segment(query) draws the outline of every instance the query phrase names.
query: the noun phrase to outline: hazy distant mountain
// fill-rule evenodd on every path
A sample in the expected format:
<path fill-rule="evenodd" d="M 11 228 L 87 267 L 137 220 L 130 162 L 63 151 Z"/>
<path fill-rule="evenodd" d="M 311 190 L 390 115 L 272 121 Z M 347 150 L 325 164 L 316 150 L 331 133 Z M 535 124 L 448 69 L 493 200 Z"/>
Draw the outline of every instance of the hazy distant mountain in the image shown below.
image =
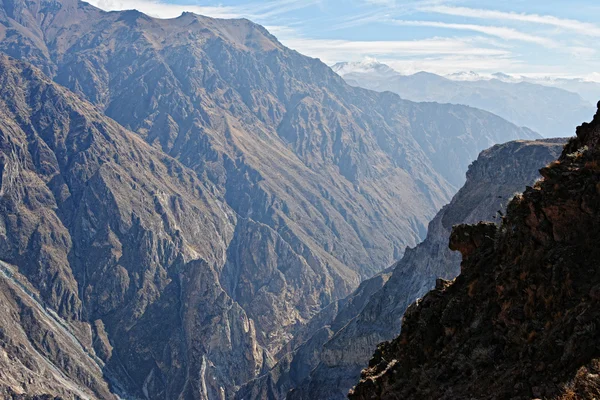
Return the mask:
<path fill-rule="evenodd" d="M 28 317 L 7 319 L 3 324 L 19 324 L 1 345 L 19 360 L 14 373 L 25 374 L 20 367 L 43 359 L 38 376 L 54 377 L 50 386 L 36 382 L 36 394 L 56 394 L 62 379 L 75 380 L 85 393 L 104 398 L 105 382 L 95 383 L 106 374 L 126 398 L 231 398 L 240 385 L 268 370 L 281 352 L 314 315 L 333 302 L 350 294 L 362 280 L 389 265 L 425 235 L 427 222 L 463 182 L 467 166 L 483 148 L 512 139 L 539 137 L 533 130 L 518 127 L 491 113 L 463 106 L 411 102 L 391 93 L 379 93 L 349 86 L 325 64 L 284 47 L 262 27 L 247 20 L 219 20 L 186 13 L 169 20 L 154 19 L 136 11 L 105 12 L 77 0 L 5 0 L 0 6 L 0 51 L 12 56 L 0 59 L 0 259 L 25 279 L 27 308 L 10 307 Z M 23 353 L 10 344 L 24 341 L 23 334 L 44 351 Z M 58 319 L 44 317 L 44 326 L 31 328 L 31 314 L 39 315 L 41 306 Z M 64 327 L 55 337 L 77 339 L 65 345 L 46 340 L 56 323 Z M 81 347 L 89 356 L 82 366 L 71 361 L 80 357 Z M 10 375 L 0 383 L 19 393 Z"/>
<path fill-rule="evenodd" d="M 541 79 L 533 81 L 545 85 L 546 85 L 564 89 L 573 92 L 577 93 L 586 100 L 594 104 L 600 101 L 600 83 L 598 82 L 587 81 L 580 79 Z"/>
<path fill-rule="evenodd" d="M 580 95 L 585 100 L 594 105 L 600 100 L 600 82 L 591 81 L 578 78 L 535 77 L 530 77 L 519 75 L 511 75 L 500 72 L 494 73 L 488 76 L 479 74 L 475 72 L 471 71 L 469 72 L 460 72 L 446 75 L 446 78 L 453 80 L 479 81 L 497 79 L 506 82 L 514 83 L 525 82 L 560 88 Z M 371 59 L 370 63 L 374 64 L 377 62 Z"/>
<path fill-rule="evenodd" d="M 474 72 L 459 73 L 443 77 L 432 73 L 422 72 L 410 75 L 393 74 L 388 67 L 379 64 L 371 59 L 368 63 L 369 68 L 363 68 L 361 63 L 340 63 L 331 67 L 336 71 L 350 84 L 378 91 L 392 91 L 409 100 L 427 102 L 433 101 L 443 103 L 463 104 L 489 111 L 520 126 L 526 126 L 547 137 L 565 136 L 572 132 L 579 122 L 594 111 L 595 101 L 586 100 L 577 94 L 557 87 L 573 88 L 577 85 L 588 88 L 589 98 L 593 97 L 594 86 L 572 81 L 552 84 L 556 87 L 546 86 L 531 82 L 522 81 L 501 73 L 495 74 L 493 79 L 483 77 Z"/>

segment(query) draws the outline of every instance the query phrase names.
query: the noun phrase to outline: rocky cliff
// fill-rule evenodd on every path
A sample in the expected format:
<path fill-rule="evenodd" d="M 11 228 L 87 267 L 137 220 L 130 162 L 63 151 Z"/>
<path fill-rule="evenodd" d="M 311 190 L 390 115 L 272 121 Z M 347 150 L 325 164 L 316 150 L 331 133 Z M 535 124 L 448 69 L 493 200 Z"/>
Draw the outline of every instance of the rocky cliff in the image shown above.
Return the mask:
<path fill-rule="evenodd" d="M 528 185 L 532 185 L 539 175 L 538 170 L 559 156 L 566 140 L 562 139 L 534 141 L 517 141 L 495 146 L 482 152 L 469 168 L 466 183 L 447 206 L 442 209 L 430 223 L 426 239 L 414 248 L 407 250 L 403 258 L 387 272 L 372 279 L 366 280 L 352 296 L 327 308 L 311 321 L 312 337 L 301 337 L 296 348 L 278 363 L 270 373 L 244 386 L 238 393 L 238 398 L 250 399 L 254 398 L 273 399 L 287 398 L 296 399 L 343 399 L 359 377 L 361 369 L 366 365 L 377 345 L 398 335 L 403 313 L 410 304 L 434 287 L 437 278 L 451 279 L 460 273 L 460 254 L 449 249 L 448 242 L 453 224 L 474 223 L 484 220 L 494 221 L 501 217 L 510 198 Z M 288 395 L 289 389 L 295 389 Z"/>
<path fill-rule="evenodd" d="M 543 179 L 511 201 L 499 227 L 493 224 L 459 225 L 453 228 L 449 247 L 462 253 L 461 274 L 453 281 L 439 280 L 435 289 L 407 310 L 400 337 L 379 346 L 360 382 L 351 393 L 351 399 L 433 398 L 446 399 L 523 399 L 536 398 L 559 399 L 590 399 L 600 396 L 598 334 L 597 330 L 600 277 L 597 267 L 600 257 L 598 249 L 600 213 L 600 110 L 591 122 L 577 128 L 577 137 L 570 140 L 558 160 L 541 169 Z"/>
<path fill-rule="evenodd" d="M 67 321 L 59 317 L 44 306 L 36 289 L 12 266 L 0 261 L 0 305 L 3 311 L 0 318 L 0 395 L 2 399 L 43 398 L 53 399 L 55 395 L 64 398 L 93 398 L 116 399 L 105 379 L 102 370 L 102 361 L 93 355 L 90 331 L 85 329 L 85 325 Z"/>
<path fill-rule="evenodd" d="M 232 210 L 215 198 L 194 173 L 98 112 L 93 106 L 48 80 L 40 71 L 27 64 L 0 56 L 0 177 L 0 257 L 14 266 L 11 271 L 28 290 L 25 294 L 9 287 L 6 300 L 14 310 L 1 325 L 3 354 L 8 354 L 12 367 L 3 370 L 4 384 L 14 392 L 64 394 L 77 384 L 98 398 L 109 398 L 106 380 L 114 393 L 125 393 L 126 399 L 145 396 L 217 398 L 250 379 L 271 363 L 267 352 L 258 344 L 254 323 L 228 295 L 219 282 L 229 241 L 233 239 L 236 217 Z M 20 368 L 36 363 L 31 380 Z M 26 339 L 30 342 L 24 351 L 15 352 L 15 347 Z M 53 384 L 45 387 L 40 376 Z"/>

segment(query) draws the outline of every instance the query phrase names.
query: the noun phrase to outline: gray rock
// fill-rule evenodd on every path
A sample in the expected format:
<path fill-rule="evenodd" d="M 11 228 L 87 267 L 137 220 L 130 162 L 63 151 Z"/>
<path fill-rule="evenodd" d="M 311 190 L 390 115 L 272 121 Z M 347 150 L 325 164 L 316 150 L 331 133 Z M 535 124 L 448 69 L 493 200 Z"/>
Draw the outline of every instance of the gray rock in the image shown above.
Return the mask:
<path fill-rule="evenodd" d="M 282 398 L 295 399 L 345 399 L 349 389 L 359 380 L 361 370 L 365 367 L 379 343 L 396 337 L 400 331 L 402 317 L 407 307 L 434 287 L 438 278 L 453 279 L 460 271 L 461 253 L 451 251 L 448 246 L 452 225 L 497 219 L 510 198 L 535 181 L 539 175 L 538 170 L 559 155 L 565 142 L 564 138 L 534 141 L 517 141 L 495 146 L 481 153 L 479 157 L 469 168 L 466 183 L 448 205 L 444 207 L 430 223 L 426 239 L 413 249 L 408 249 L 402 259 L 392 267 L 391 276 L 381 288 L 368 297 L 368 301 L 357 310 L 353 310 L 343 324 L 333 324 L 329 322 L 349 313 L 346 308 L 340 306 L 329 320 L 317 321 L 331 331 L 324 344 L 320 331 L 287 356 L 291 361 L 284 365 L 280 362 L 270 374 L 243 387 L 238 393 L 245 393 L 252 388 L 252 393 L 261 393 L 260 396 L 246 398 L 278 399 Z M 288 366 L 296 360 L 304 358 L 302 353 L 304 348 L 309 348 L 318 355 L 306 369 L 312 369 L 309 376 L 305 374 L 297 374 Z M 279 387 L 278 391 L 272 390 L 267 397 L 255 386 L 264 387 L 267 383 L 271 387 Z M 290 377 L 281 383 L 282 369 L 288 368 Z M 369 284 L 367 279 L 361 287 Z M 375 281 L 380 282 L 380 278 L 376 276 Z"/>

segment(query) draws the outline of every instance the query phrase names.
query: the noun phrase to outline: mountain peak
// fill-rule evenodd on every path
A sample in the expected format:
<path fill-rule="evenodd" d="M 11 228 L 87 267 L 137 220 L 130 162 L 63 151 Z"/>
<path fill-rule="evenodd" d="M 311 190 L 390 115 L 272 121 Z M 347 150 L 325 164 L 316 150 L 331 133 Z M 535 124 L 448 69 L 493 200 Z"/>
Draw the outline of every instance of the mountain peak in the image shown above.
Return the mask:
<path fill-rule="evenodd" d="M 447 78 L 452 80 L 461 81 L 474 81 L 487 79 L 485 77 L 473 71 L 463 71 L 461 72 L 457 72 L 446 75 Z"/>
<path fill-rule="evenodd" d="M 341 62 L 337 63 L 331 67 L 334 72 L 341 76 L 353 73 L 374 73 L 380 75 L 399 75 L 399 73 L 387 65 L 380 62 L 374 58 L 367 57 L 361 61 L 355 62 Z"/>

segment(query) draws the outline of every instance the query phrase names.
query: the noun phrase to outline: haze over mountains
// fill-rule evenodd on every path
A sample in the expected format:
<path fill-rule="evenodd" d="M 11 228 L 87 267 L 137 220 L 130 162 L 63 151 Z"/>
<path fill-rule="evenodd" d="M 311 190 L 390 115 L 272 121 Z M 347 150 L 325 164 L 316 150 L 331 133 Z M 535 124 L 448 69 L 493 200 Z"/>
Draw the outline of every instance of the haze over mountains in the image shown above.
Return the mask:
<path fill-rule="evenodd" d="M 559 137 L 573 131 L 576 126 L 594 112 L 594 104 L 600 96 L 600 84 L 573 79 L 543 79 L 535 80 L 498 73 L 486 78 L 473 72 L 452 74 L 446 77 L 426 72 L 421 72 L 411 75 L 402 75 L 391 68 L 374 60 L 366 60 L 362 62 L 337 64 L 331 67 L 351 85 L 378 91 L 391 91 L 398 94 L 403 98 L 414 101 L 432 101 L 443 103 L 463 104 L 489 111 L 506 119 L 520 126 L 526 126 L 547 137 Z"/>
<path fill-rule="evenodd" d="M 482 75 L 472 71 L 448 74 L 445 77 L 449 79 L 461 81 L 476 81 L 496 79 L 504 82 L 515 83 L 524 82 L 538 84 L 545 86 L 560 88 L 580 95 L 584 100 L 588 101 L 592 104 L 596 104 L 598 98 L 600 98 L 600 82 L 578 78 L 544 77 L 533 77 L 518 75 L 511 75 L 499 72 L 489 75 Z"/>

